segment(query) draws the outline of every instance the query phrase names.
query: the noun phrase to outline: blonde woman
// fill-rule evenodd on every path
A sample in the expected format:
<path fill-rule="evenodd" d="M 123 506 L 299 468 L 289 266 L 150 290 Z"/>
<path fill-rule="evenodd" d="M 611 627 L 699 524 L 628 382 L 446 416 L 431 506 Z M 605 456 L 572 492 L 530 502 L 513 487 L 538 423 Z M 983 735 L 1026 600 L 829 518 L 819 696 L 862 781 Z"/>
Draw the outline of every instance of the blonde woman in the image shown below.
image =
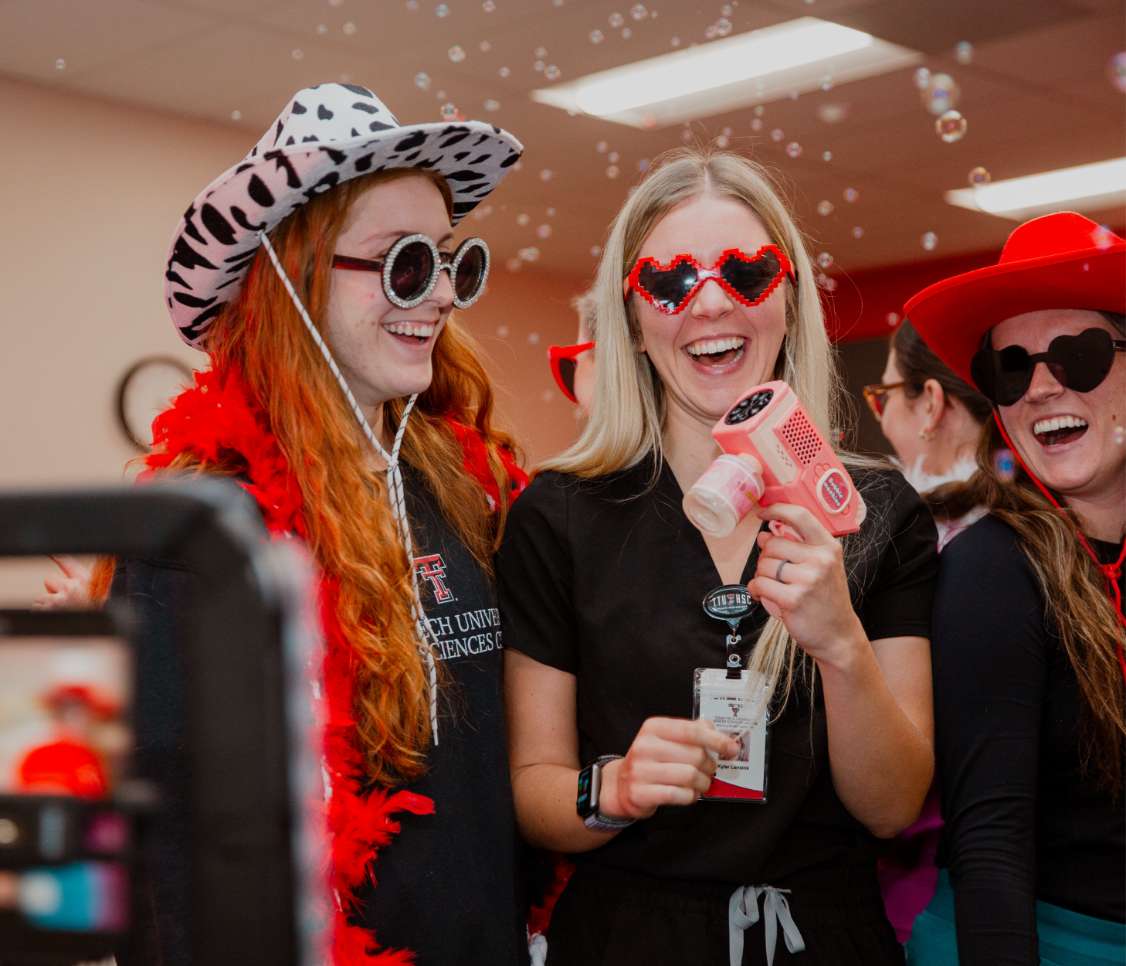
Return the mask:
<path fill-rule="evenodd" d="M 913 490 L 894 471 L 853 467 L 870 512 L 861 532 L 841 545 L 802 508 L 778 504 L 748 516 L 727 539 L 704 538 L 682 514 L 681 497 L 717 454 L 709 431 L 743 390 L 774 378 L 789 382 L 825 435 L 835 423 L 837 383 L 811 266 L 801 236 L 762 169 L 737 155 L 681 150 L 667 157 L 635 190 L 615 219 L 596 281 L 598 363 L 590 419 L 576 444 L 545 467 L 514 508 L 497 563 L 505 634 L 511 765 L 518 823 L 533 844 L 575 855 L 576 872 L 559 900 L 548 936 L 550 964 L 884 964 L 904 959 L 885 916 L 875 873 L 874 836 L 892 836 L 916 818 L 933 773 L 928 621 L 936 557 L 934 525 Z M 756 602 L 741 627 L 743 660 L 773 687 L 766 755 L 766 800 L 757 804 L 699 800 L 712 781 L 717 759 L 740 756 L 739 743 L 704 720 L 692 720 L 694 669 L 724 666 L 726 626 L 705 615 L 700 600 L 717 585 L 747 584 Z M 771 535 L 763 525 L 774 519 L 790 526 L 801 541 Z M 598 803 L 584 793 L 582 818 L 575 799 L 598 774 Z M 632 271 L 642 261 L 666 273 L 662 281 Z"/>

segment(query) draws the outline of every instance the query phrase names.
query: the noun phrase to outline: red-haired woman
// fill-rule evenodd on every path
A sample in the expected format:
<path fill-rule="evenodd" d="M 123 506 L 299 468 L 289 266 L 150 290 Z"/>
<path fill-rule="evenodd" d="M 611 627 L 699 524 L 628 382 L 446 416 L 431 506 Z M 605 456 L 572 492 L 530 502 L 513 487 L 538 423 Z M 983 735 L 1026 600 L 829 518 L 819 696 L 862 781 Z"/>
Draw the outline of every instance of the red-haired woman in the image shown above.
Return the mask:
<path fill-rule="evenodd" d="M 453 226 L 497 185 L 523 149 L 509 133 L 479 122 L 401 125 L 373 92 L 355 85 L 327 84 L 298 92 L 247 157 L 212 182 L 189 206 L 176 234 L 166 272 L 166 301 L 181 338 L 208 353 L 211 364 L 156 422 L 149 471 L 186 470 L 232 476 L 256 499 L 271 533 L 296 535 L 307 544 L 319 569 L 326 648 L 324 679 L 329 724 L 325 747 L 334 860 L 333 885 L 343 901 L 333 935 L 335 963 L 406 962 L 408 949 L 424 964 L 525 963 L 528 947 L 515 896 L 515 840 L 500 700 L 501 644 L 489 561 L 509 502 L 525 478 L 511 458 L 511 440 L 493 426 L 491 387 L 468 337 L 450 315 L 478 298 L 488 274 L 488 249 L 479 238 L 453 243 Z M 183 765 L 175 725 L 178 700 L 176 657 L 167 634 L 150 634 L 142 677 L 167 683 L 137 696 L 142 766 L 174 783 Z M 149 561 L 127 561 L 116 570 L 113 593 L 130 596 L 166 630 L 184 601 L 192 575 Z M 156 899 L 165 962 L 174 962 L 182 921 L 173 843 Z M 378 841 L 401 822 L 394 845 L 379 852 L 377 891 L 371 865 Z"/>

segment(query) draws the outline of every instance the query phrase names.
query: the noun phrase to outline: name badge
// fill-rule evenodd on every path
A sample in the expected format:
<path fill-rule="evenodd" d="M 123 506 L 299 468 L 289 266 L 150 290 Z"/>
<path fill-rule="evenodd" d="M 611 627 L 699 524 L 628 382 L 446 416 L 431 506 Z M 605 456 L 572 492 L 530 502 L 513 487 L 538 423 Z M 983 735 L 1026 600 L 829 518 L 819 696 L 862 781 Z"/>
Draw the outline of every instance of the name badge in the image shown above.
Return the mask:
<path fill-rule="evenodd" d="M 739 744 L 739 753 L 734 760 L 718 760 L 715 777 L 702 799 L 760 804 L 766 803 L 767 722 L 770 695 L 761 674 L 747 670 L 737 671 L 737 677 L 731 677 L 731 670 L 715 668 L 697 668 L 694 673 L 694 694 L 693 717 L 712 721 L 717 729 L 735 738 Z"/>

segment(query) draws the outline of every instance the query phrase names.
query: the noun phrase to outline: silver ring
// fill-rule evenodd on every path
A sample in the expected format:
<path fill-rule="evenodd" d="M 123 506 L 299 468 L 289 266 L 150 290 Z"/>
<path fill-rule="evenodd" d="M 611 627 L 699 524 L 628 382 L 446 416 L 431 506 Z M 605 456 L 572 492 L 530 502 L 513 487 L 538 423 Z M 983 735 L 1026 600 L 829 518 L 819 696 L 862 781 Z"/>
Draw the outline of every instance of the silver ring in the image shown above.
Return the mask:
<path fill-rule="evenodd" d="M 782 578 L 783 568 L 790 562 L 787 560 L 781 560 L 776 570 L 775 579 L 776 580 L 781 583 L 787 583 Z"/>

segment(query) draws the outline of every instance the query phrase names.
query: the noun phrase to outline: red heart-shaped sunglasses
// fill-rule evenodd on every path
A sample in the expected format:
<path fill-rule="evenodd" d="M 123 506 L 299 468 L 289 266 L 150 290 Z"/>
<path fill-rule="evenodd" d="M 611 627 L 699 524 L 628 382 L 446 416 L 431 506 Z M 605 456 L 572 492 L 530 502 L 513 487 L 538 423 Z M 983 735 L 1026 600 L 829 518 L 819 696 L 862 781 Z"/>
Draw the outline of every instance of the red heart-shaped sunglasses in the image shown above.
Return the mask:
<path fill-rule="evenodd" d="M 785 277 L 793 284 L 797 283 L 790 260 L 784 251 L 774 244 L 766 244 L 751 255 L 738 248 L 726 249 L 712 266 L 706 266 L 690 253 L 677 254 L 665 265 L 651 257 L 643 257 L 636 262 L 627 279 L 626 291 L 636 291 L 659 311 L 668 314 L 679 314 L 709 279 L 713 279 L 736 300 L 748 308 L 758 305 L 770 296 Z"/>

